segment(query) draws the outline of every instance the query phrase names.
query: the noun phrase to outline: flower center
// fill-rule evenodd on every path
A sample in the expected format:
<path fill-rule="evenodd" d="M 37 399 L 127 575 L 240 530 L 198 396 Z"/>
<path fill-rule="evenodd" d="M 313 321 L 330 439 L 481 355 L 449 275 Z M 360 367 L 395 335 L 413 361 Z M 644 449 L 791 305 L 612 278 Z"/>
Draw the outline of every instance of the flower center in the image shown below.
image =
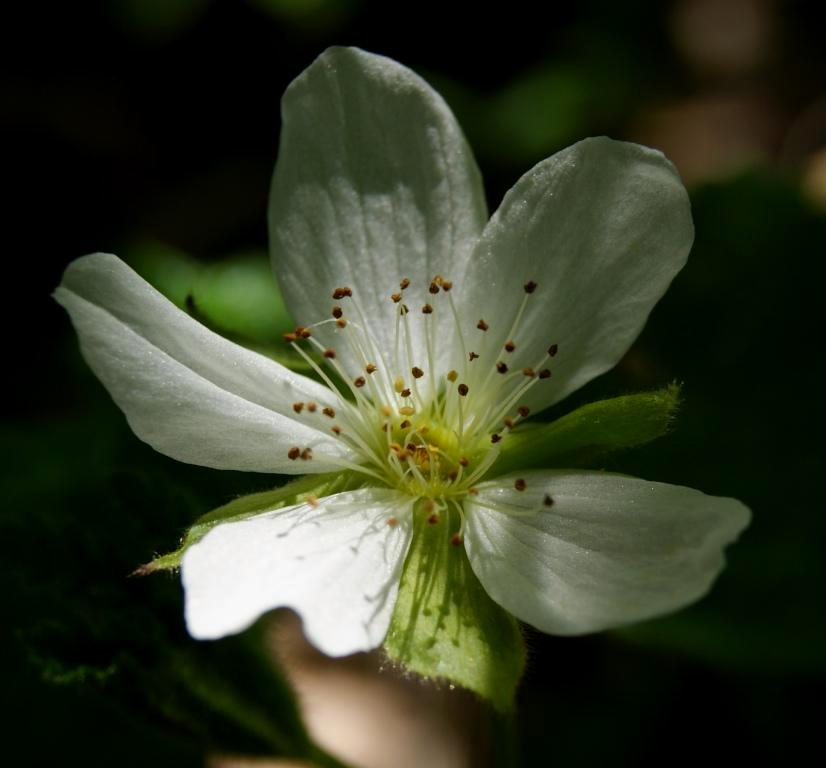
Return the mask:
<path fill-rule="evenodd" d="M 350 468 L 416 497 L 448 503 L 460 500 L 495 462 L 508 435 L 530 412 L 523 399 L 531 388 L 552 376 L 546 363 L 558 353 L 556 344 L 528 359 L 533 365 L 512 370 L 509 361 L 520 342 L 520 330 L 525 308 L 538 287 L 532 280 L 524 283 L 524 293 L 514 315 L 497 329 L 480 317 L 470 336 L 462 325 L 453 298 L 453 283 L 437 275 L 426 286 L 425 302 L 415 309 L 409 307 L 410 279 L 401 279 L 398 291 L 388 296 L 393 308 L 393 333 L 380 335 L 382 339 L 393 338 L 393 349 L 381 349 L 356 294 L 347 286 L 333 289 L 332 317 L 308 327 L 300 326 L 284 337 L 331 389 L 331 404 L 294 403 L 293 410 L 314 422 L 328 417 L 334 423 L 325 425 L 360 457 L 356 463 L 327 459 L 339 468 Z M 335 327 L 336 347 L 327 347 L 316 338 L 315 331 Z M 455 342 L 455 354 L 446 362 L 440 352 L 446 331 Z M 312 449 L 294 446 L 289 453 L 291 459 L 313 460 Z"/>

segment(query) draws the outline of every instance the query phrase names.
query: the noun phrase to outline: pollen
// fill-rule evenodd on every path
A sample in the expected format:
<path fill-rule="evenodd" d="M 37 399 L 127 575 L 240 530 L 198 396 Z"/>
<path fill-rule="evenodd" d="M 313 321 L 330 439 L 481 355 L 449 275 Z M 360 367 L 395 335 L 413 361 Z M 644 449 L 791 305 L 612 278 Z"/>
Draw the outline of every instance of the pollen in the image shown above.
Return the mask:
<path fill-rule="evenodd" d="M 336 324 L 339 328 L 343 328 L 347 326 L 347 321 L 343 318 L 340 318 L 336 319 Z"/>
<path fill-rule="evenodd" d="M 497 362 L 496 367 L 498 373 L 502 374 L 506 374 L 508 371 L 508 367 L 506 363 L 499 361 L 501 362 Z"/>
<path fill-rule="evenodd" d="M 524 375 L 530 378 L 534 377 L 536 374 L 533 368 L 529 367 L 526 367 L 522 369 L 523 376 Z"/>
<path fill-rule="evenodd" d="M 541 379 L 545 379 L 550 378 L 552 374 L 550 370 L 546 368 L 542 370 L 538 373 L 538 377 Z"/>
<path fill-rule="evenodd" d="M 401 290 L 405 290 L 410 284 L 410 280 L 408 278 L 404 278 L 400 281 L 399 285 L 401 289 Z"/>
<path fill-rule="evenodd" d="M 326 348 L 323 353 L 323 356 L 328 359 L 335 359 L 336 355 L 335 351 L 331 348 Z"/>
<path fill-rule="evenodd" d="M 297 402 L 292 405 L 294 412 L 298 414 L 302 412 L 304 408 L 304 403 L 302 402 Z"/>
<path fill-rule="evenodd" d="M 307 461 L 312 459 L 312 450 L 308 447 L 301 451 L 300 456 L 301 460 Z"/>
<path fill-rule="evenodd" d="M 395 293 L 391 294 L 391 299 L 394 303 L 398 303 L 401 301 L 402 295 L 403 294 L 396 292 L 398 293 Z"/>
<path fill-rule="evenodd" d="M 526 481 L 521 478 L 517 478 L 514 483 L 514 488 L 518 491 L 524 491 L 526 488 Z"/>
<path fill-rule="evenodd" d="M 362 376 L 360 376 L 355 378 L 354 382 L 353 382 L 355 387 L 360 388 L 364 386 L 366 382 L 365 378 Z"/>
<path fill-rule="evenodd" d="M 291 343 L 296 341 L 298 337 L 296 333 L 292 332 L 285 332 L 282 337 L 285 342 Z"/>
<path fill-rule="evenodd" d="M 368 363 L 366 367 L 365 368 L 366 373 L 368 374 L 372 374 L 377 370 L 377 366 L 373 363 Z"/>
<path fill-rule="evenodd" d="M 312 413 L 316 412 L 317 408 L 317 404 L 314 402 L 308 402 L 307 405 L 307 410 Z"/>
<path fill-rule="evenodd" d="M 342 307 L 338 306 L 334 306 L 332 310 L 332 316 L 337 319 L 342 317 L 343 313 Z"/>
<path fill-rule="evenodd" d="M 404 389 L 404 381 L 401 376 L 397 376 L 394 381 L 393 387 L 395 392 L 400 394 Z"/>
<path fill-rule="evenodd" d="M 401 397 L 405 398 L 409 398 L 411 395 L 411 391 L 409 388 L 405 388 L 400 393 Z"/>
<path fill-rule="evenodd" d="M 468 384 L 460 383 L 457 388 L 458 393 L 460 396 L 465 397 L 468 395 L 469 389 Z"/>
<path fill-rule="evenodd" d="M 553 357 L 557 354 L 558 350 L 558 344 L 554 343 L 548 349 L 548 356 Z"/>
<path fill-rule="evenodd" d="M 432 305 L 428 304 L 425 304 L 422 308 L 422 310 L 421 310 L 423 314 L 431 314 L 433 313 L 433 309 Z"/>
<path fill-rule="evenodd" d="M 291 447 L 288 451 L 287 455 L 290 460 L 297 460 L 301 453 L 300 447 Z"/>
<path fill-rule="evenodd" d="M 486 331 L 489 329 L 489 325 L 483 320 L 485 319 L 481 319 L 477 322 L 476 326 L 478 330 Z"/>
<path fill-rule="evenodd" d="M 352 297 L 352 289 L 346 286 L 334 289 L 332 295 L 332 299 L 339 300 L 346 297 Z"/>
<path fill-rule="evenodd" d="M 330 418 L 335 418 L 335 410 L 331 407 L 328 406 L 323 408 L 322 413 L 326 416 Z"/>
<path fill-rule="evenodd" d="M 475 352 L 471 351 L 469 354 L 469 362 L 471 362 L 474 360 L 479 358 L 479 355 Z"/>
<path fill-rule="evenodd" d="M 543 499 L 543 505 L 547 507 L 551 507 L 554 503 L 553 499 L 549 494 L 545 494 L 544 498 Z"/>
<path fill-rule="evenodd" d="M 446 375 L 447 380 L 451 382 L 452 383 L 456 381 L 458 377 L 458 372 L 454 370 L 450 370 Z"/>
<path fill-rule="evenodd" d="M 521 417 L 525 418 L 529 415 L 530 411 L 529 407 L 522 405 L 517 408 L 517 412 Z"/>
<path fill-rule="evenodd" d="M 428 288 L 429 293 L 434 295 L 439 293 L 440 288 L 438 283 L 434 279 L 430 284 Z"/>
<path fill-rule="evenodd" d="M 386 521 L 388 526 L 393 527 L 397 526 L 399 522 L 397 517 L 391 516 Z"/>
<path fill-rule="evenodd" d="M 414 366 L 411 370 L 411 372 L 414 378 L 420 378 L 424 376 L 424 373 L 420 367 Z"/>
<path fill-rule="evenodd" d="M 508 353 L 512 353 L 516 348 L 516 345 L 514 341 L 510 340 L 505 343 L 504 348 Z"/>
<path fill-rule="evenodd" d="M 531 294 L 535 291 L 538 286 L 534 281 L 529 281 L 524 284 L 523 289 L 526 294 Z"/>
<path fill-rule="evenodd" d="M 450 544 L 455 547 L 461 546 L 463 542 L 462 535 L 457 532 L 452 535 L 450 539 Z"/>

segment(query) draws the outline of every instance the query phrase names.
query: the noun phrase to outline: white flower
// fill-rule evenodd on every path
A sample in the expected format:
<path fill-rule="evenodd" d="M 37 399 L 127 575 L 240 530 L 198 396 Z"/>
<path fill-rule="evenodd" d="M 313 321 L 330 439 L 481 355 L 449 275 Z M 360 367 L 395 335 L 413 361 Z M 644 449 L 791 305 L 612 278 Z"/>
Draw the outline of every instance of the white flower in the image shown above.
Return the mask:
<path fill-rule="evenodd" d="M 268 609 L 289 605 L 301 615 L 309 639 L 326 654 L 342 655 L 378 646 L 388 628 L 416 514 L 444 527 L 445 546 L 463 544 L 474 572 L 491 597 L 516 617 L 548 633 L 587 633 L 668 612 L 704 594 L 723 565 L 722 550 L 748 523 L 748 510 L 736 500 L 710 497 L 695 490 L 587 470 L 550 470 L 495 476 L 497 454 L 524 418 L 558 401 L 617 362 L 637 336 L 652 308 L 686 260 L 693 236 L 688 197 L 673 167 L 659 152 L 603 138 L 587 139 L 539 163 L 516 183 L 489 222 L 477 165 L 448 106 L 421 78 L 391 60 L 352 49 L 330 49 L 297 78 L 285 94 L 280 152 L 272 187 L 270 222 L 273 267 L 293 316 L 305 324 L 292 338 L 326 386 L 217 336 L 172 305 L 113 255 L 94 254 L 69 266 L 55 298 L 70 312 L 84 355 L 142 440 L 177 460 L 218 468 L 292 474 L 350 470 L 364 477 L 363 487 L 216 527 L 186 552 L 182 565 L 187 627 L 197 638 L 215 638 L 242 630 Z"/>

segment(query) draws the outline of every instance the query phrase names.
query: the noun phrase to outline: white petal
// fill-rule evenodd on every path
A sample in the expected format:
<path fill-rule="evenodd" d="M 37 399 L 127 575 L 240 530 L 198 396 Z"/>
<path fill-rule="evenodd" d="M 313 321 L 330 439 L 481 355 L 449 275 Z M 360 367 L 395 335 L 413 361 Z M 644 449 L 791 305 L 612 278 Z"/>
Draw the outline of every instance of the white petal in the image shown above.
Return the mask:
<path fill-rule="evenodd" d="M 453 114 L 440 96 L 419 76 L 392 60 L 353 48 L 330 48 L 290 85 L 282 101 L 283 123 L 278 160 L 272 184 L 269 217 L 273 266 L 286 300 L 296 320 L 305 325 L 330 317 L 333 288 L 349 285 L 355 298 L 341 303 L 350 320 L 359 321 L 352 302 L 360 303 L 377 364 L 382 353 L 392 364 L 397 308 L 389 298 L 404 277 L 412 280 L 404 299 L 415 312 L 428 301 L 427 286 L 435 274 L 461 281 L 471 251 L 488 217 L 478 168 Z M 318 328 L 317 334 L 333 347 L 354 376 L 361 367 L 338 334 Z M 441 333 L 437 356 L 445 368 L 453 353 L 454 333 Z M 413 349 L 423 351 L 422 322 L 412 323 Z M 440 328 L 453 327 L 448 310 L 442 313 Z"/>
<path fill-rule="evenodd" d="M 136 435 L 160 452 L 182 461 L 216 468 L 266 472 L 297 473 L 330 471 L 330 460 L 351 459 L 351 451 L 319 429 L 325 426 L 318 410 L 314 426 L 307 417 L 304 424 L 293 418 L 292 404 L 299 401 L 333 402 L 335 396 L 326 388 L 213 333 L 182 312 L 115 256 L 95 253 L 70 264 L 54 297 L 69 313 L 80 338 L 82 354 L 125 414 Z M 286 455 L 291 447 L 311 448 L 314 459 L 293 461 Z"/>
<path fill-rule="evenodd" d="M 658 151 L 601 137 L 583 140 L 536 165 L 514 185 L 487 226 L 473 257 L 473 269 L 463 290 L 457 291 L 464 313 L 474 324 L 481 314 L 491 326 L 485 337 L 487 357 L 473 364 L 492 366 L 508 336 L 526 282 L 533 281 L 539 286 L 528 300 L 525 314 L 514 336 L 517 352 L 503 357 L 513 370 L 538 366 L 550 344 L 558 344 L 558 354 L 549 363 L 553 376 L 538 382 L 522 401 L 534 410 L 548 406 L 616 364 L 642 329 L 650 312 L 685 262 L 694 237 L 688 196 L 672 164 Z M 465 331 L 472 336 L 480 333 L 471 325 Z"/>
<path fill-rule="evenodd" d="M 703 596 L 724 565 L 723 547 L 735 540 L 751 518 L 748 508 L 735 499 L 707 496 L 693 489 L 598 472 L 550 471 L 523 473 L 528 488 L 521 492 L 514 489 L 514 475 L 479 486 L 480 494 L 465 504 L 467 518 L 465 541 L 472 568 L 491 597 L 520 619 L 548 633 L 568 635 L 598 631 L 672 611 Z M 553 499 L 552 507 L 542 505 L 546 493 Z"/>
<path fill-rule="evenodd" d="M 338 494 L 320 500 L 317 506 L 299 505 L 216 527 L 185 553 L 182 563 L 182 578 L 186 596 L 185 615 L 189 632 L 198 639 L 212 639 L 244 630 L 265 612 L 278 607 L 291 607 L 303 618 L 305 635 L 318 649 L 334 657 L 376 648 L 385 636 L 394 606 L 401 572 L 411 535 L 412 498 L 388 489 L 370 488 Z"/>

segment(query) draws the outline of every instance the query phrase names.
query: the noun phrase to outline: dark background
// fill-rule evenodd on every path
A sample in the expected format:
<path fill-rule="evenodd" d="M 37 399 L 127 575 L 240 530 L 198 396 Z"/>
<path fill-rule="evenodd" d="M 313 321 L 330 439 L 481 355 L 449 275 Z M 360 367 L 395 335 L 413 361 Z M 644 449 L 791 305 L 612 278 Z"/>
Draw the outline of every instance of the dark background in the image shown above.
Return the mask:
<path fill-rule="evenodd" d="M 491 210 L 518 176 L 540 159 L 584 136 L 606 134 L 660 147 L 676 162 L 691 192 L 697 233 L 693 256 L 620 367 L 574 396 L 559 411 L 599 397 L 684 381 L 685 404 L 676 431 L 652 446 L 612 459 L 603 466 L 745 500 L 755 515 L 711 596 L 686 612 L 627 630 L 573 641 L 529 634 L 530 661 L 513 723 L 492 722 L 502 764 L 675 766 L 715 760 L 790 765 L 820 747 L 826 667 L 826 525 L 823 500 L 823 260 L 826 250 L 826 47 L 813 3 L 760 0 L 553 3 L 539 16 L 531 3 L 509 2 L 496 8 L 310 0 L 114 0 L 23 6 L 3 13 L 0 115 L 3 126 L 6 423 L 2 434 L 4 603 L 3 750 L 21 765 L 200 765 L 204 749 L 312 754 L 285 690 L 244 638 L 198 647 L 184 635 L 175 578 L 126 579 L 133 567 L 174 546 L 186 523 L 235 494 L 269 487 L 273 479 L 180 466 L 141 445 L 80 359 L 68 319 L 49 297 L 68 261 L 92 250 L 114 251 L 155 272 L 165 258 L 219 264 L 240 253 L 259 259 L 266 246 L 265 209 L 279 131 L 279 98 L 286 85 L 329 44 L 350 44 L 391 56 L 428 78 L 454 108 L 483 170 Z M 278 721 L 271 731 L 250 732 L 252 710 Z M 216 690 L 230 703 L 216 711 Z"/>

